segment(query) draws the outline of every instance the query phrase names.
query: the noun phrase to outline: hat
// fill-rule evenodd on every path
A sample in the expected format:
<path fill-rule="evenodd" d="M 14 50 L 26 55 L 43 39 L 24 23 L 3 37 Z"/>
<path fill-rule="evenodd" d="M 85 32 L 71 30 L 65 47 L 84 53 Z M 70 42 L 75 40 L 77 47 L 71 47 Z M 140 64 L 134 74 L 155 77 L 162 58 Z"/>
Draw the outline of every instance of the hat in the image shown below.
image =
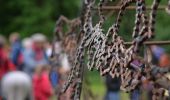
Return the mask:
<path fill-rule="evenodd" d="M 41 33 L 36 33 L 32 36 L 32 40 L 35 42 L 42 42 L 46 41 L 46 36 Z"/>

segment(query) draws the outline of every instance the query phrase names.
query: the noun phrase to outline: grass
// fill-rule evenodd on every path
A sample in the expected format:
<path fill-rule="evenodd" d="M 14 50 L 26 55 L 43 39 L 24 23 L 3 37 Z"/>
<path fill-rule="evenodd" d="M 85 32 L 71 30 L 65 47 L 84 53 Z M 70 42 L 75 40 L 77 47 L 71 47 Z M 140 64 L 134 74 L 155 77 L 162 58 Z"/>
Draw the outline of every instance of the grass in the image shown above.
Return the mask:
<path fill-rule="evenodd" d="M 103 100 L 104 97 L 106 92 L 105 84 L 104 80 L 105 82 L 105 78 L 100 76 L 99 72 L 95 71 L 87 71 L 85 75 L 85 76 L 88 80 L 90 84 L 89 86 L 93 94 L 97 96 L 99 98 L 101 99 L 99 100 Z M 120 96 L 121 96 L 121 100 L 129 100 L 129 94 L 121 91 Z M 98 100 L 97 98 L 96 100 Z"/>
<path fill-rule="evenodd" d="M 86 71 L 85 76 L 85 77 L 89 82 L 89 84 L 85 86 L 83 86 L 83 90 L 85 88 L 89 88 L 96 97 L 94 100 L 103 100 L 104 97 L 106 93 L 105 82 L 104 83 L 105 79 L 105 78 L 100 76 L 99 72 L 95 71 Z M 120 92 L 121 100 L 130 100 L 129 98 L 129 94 L 124 92 Z M 50 99 L 52 100 L 56 100 L 56 96 L 55 96 Z"/>

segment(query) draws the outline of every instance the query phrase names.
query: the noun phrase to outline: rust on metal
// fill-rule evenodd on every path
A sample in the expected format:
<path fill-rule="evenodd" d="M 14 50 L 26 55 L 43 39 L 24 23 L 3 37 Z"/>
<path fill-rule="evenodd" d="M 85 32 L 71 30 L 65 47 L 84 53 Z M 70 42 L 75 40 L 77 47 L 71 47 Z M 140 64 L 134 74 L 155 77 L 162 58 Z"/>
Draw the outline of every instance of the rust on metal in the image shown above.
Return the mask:
<path fill-rule="evenodd" d="M 147 41 L 142 44 L 149 45 L 169 45 L 170 44 L 170 40 L 166 40 L 168 41 Z M 126 42 L 123 44 L 128 45 L 134 44 L 131 42 Z"/>
<path fill-rule="evenodd" d="M 119 10 L 120 8 L 120 6 L 104 6 L 100 9 L 105 10 Z M 165 10 L 167 6 L 163 5 L 160 5 L 158 8 L 158 10 Z M 135 10 L 136 8 L 136 6 L 129 6 L 125 9 L 130 10 Z M 151 6 L 146 6 L 147 11 L 148 10 L 151 10 Z M 98 10 L 98 7 L 94 7 L 93 10 Z"/>

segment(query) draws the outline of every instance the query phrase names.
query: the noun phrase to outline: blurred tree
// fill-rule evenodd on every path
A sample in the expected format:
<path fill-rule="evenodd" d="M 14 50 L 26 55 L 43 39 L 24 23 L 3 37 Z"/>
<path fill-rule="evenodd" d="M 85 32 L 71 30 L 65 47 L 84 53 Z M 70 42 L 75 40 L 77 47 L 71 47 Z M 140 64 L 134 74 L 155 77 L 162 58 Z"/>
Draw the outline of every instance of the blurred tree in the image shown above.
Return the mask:
<path fill-rule="evenodd" d="M 54 28 L 55 22 L 61 14 L 69 18 L 74 18 L 80 15 L 82 0 L 0 0 L 0 34 L 3 34 L 7 36 L 12 32 L 16 31 L 20 33 L 21 33 L 22 37 L 28 36 L 34 33 L 39 32 L 43 33 L 50 37 L 51 36 L 52 37 L 53 30 Z M 169 21 L 170 23 L 170 18 L 168 14 L 163 10 L 158 12 L 156 26 L 156 38 L 154 39 L 161 40 L 170 40 L 169 33 L 170 35 L 170 26 Z M 126 14 L 123 18 L 121 25 L 119 34 L 127 41 L 130 41 L 131 34 L 133 29 L 134 23 L 135 10 L 133 11 L 128 11 L 124 14 Z M 115 11 L 112 16 L 109 16 L 107 21 L 105 23 L 106 31 L 109 26 L 112 25 L 115 20 L 115 15 L 117 15 L 117 11 Z M 152 1 L 153 0 L 146 0 L 147 5 L 151 5 Z M 167 1 L 166 0 L 164 1 L 162 0 L 161 5 L 167 5 Z M 112 0 L 112 3 L 109 3 L 109 5 L 115 4 L 117 0 Z M 96 17 L 99 17 L 97 16 L 94 17 L 94 22 L 98 22 L 97 21 Z M 94 15 L 97 15 L 96 12 Z"/>
<path fill-rule="evenodd" d="M 0 0 L 0 33 L 6 35 L 7 37 L 10 33 L 15 31 L 20 32 L 23 37 L 28 36 L 32 34 L 37 32 L 41 32 L 47 34 L 52 34 L 56 19 L 61 15 L 64 15 L 70 18 L 73 18 L 77 16 L 81 5 L 80 0 L 36 0 Z M 52 35 L 47 35 L 50 36 Z"/>

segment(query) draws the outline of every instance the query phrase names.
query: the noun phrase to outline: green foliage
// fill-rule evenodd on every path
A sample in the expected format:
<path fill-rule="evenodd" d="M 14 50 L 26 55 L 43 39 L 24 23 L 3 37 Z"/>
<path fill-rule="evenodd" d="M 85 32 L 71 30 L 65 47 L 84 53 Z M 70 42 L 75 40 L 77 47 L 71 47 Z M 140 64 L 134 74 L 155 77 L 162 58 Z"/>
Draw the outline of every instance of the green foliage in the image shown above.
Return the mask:
<path fill-rule="evenodd" d="M 34 33 L 39 32 L 46 34 L 48 37 L 52 37 L 54 35 L 52 35 L 56 21 L 60 15 L 63 15 L 71 19 L 76 17 L 80 15 L 82 0 L 0 0 L 0 33 L 5 35 L 7 36 L 12 32 L 19 32 L 23 38 L 24 37 L 29 36 Z M 158 12 L 156 23 L 156 33 L 155 31 L 156 36 L 155 40 L 170 40 L 170 35 L 169 37 L 170 31 L 170 15 L 169 15 L 164 11 L 166 10 L 162 10 Z M 121 23 L 120 30 L 119 34 L 127 41 L 131 41 L 131 35 L 133 30 L 135 14 L 135 9 L 133 12 L 132 10 L 126 12 L 122 22 Z M 107 17 L 107 21 L 105 23 L 104 27 L 105 27 L 104 31 L 106 32 L 108 28 L 109 27 L 114 23 L 116 19 L 115 19 L 118 12 L 116 11 L 115 11 L 112 16 Z M 151 4 L 153 0 L 146 0 L 146 5 L 151 5 Z M 167 5 L 167 1 L 162 0 L 161 5 Z M 95 16 L 94 19 L 96 24 L 98 17 L 99 16 Z M 114 0 L 108 5 L 114 4 L 116 0 Z M 97 15 L 96 11 L 93 15 Z"/>
<path fill-rule="evenodd" d="M 56 21 L 60 15 L 64 15 L 70 18 L 72 18 L 76 17 L 79 13 L 81 4 L 79 0 L 0 0 L 0 33 L 5 35 L 7 36 L 12 32 L 19 32 L 23 37 L 28 36 L 34 33 L 39 32 L 44 33 L 50 37 L 52 35 L 54 27 Z"/>

